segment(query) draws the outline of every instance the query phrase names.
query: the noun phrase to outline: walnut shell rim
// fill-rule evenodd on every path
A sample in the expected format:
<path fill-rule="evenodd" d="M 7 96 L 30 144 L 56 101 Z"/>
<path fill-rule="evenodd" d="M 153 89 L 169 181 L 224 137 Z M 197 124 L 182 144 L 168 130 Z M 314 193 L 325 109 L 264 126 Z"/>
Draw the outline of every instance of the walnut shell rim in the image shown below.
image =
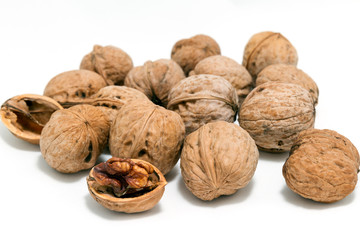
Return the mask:
<path fill-rule="evenodd" d="M 119 198 L 112 196 L 108 194 L 98 192 L 92 187 L 96 180 L 92 180 L 93 176 L 93 168 L 90 170 L 89 175 L 86 179 L 88 188 L 90 194 L 99 204 L 108 209 L 116 212 L 133 213 L 141 212 L 149 210 L 155 206 L 159 202 L 163 195 L 167 182 L 164 176 L 159 169 L 152 164 L 146 161 L 138 159 L 130 159 L 136 163 L 139 162 L 143 162 L 151 165 L 156 173 L 159 177 L 159 185 L 154 189 L 148 192 L 143 195 L 131 198 Z"/>
<path fill-rule="evenodd" d="M 63 109 L 63 107 L 55 100 L 49 97 L 41 95 L 33 94 L 21 94 L 23 95 L 18 95 L 7 100 L 1 107 L 0 114 L 1 120 L 8 130 L 16 137 L 32 144 L 39 145 L 40 139 L 40 134 L 35 133 L 28 131 L 23 131 L 19 129 L 15 126 L 12 123 L 11 119 L 6 116 L 7 112 L 4 108 L 4 104 L 5 104 L 10 100 L 24 100 L 22 99 L 42 100 L 52 105 L 56 108 L 59 108 L 53 111 L 55 112 L 57 110 Z"/>

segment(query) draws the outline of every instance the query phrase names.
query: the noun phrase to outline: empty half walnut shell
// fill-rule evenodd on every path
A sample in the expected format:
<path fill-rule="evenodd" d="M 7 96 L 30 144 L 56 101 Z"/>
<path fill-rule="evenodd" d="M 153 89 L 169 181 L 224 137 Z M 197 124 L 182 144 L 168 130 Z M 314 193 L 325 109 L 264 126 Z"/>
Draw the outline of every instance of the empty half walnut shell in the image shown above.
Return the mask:
<path fill-rule="evenodd" d="M 45 125 L 49 120 L 53 112 L 63 108 L 60 104 L 51 98 L 44 96 L 32 94 L 26 94 L 22 95 L 19 95 L 7 100 L 7 101 L 2 104 L 0 113 L 1 115 L 1 119 L 4 124 L 9 130 L 13 134 L 17 137 L 30 143 L 39 144 L 40 136 L 42 130 Z"/>
<path fill-rule="evenodd" d="M 137 159 L 125 159 L 113 157 L 106 162 L 101 163 L 92 168 L 87 179 L 88 190 L 93 198 L 104 207 L 114 211 L 129 213 L 143 212 L 152 208 L 159 202 L 165 190 L 166 180 L 162 173 L 153 165 L 145 161 Z"/>

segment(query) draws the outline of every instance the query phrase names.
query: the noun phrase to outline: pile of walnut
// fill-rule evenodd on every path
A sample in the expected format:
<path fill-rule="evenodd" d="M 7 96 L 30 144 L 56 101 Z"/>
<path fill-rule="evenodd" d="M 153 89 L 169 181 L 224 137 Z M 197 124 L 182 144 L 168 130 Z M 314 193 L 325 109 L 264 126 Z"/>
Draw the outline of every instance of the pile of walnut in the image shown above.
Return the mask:
<path fill-rule="evenodd" d="M 62 73 L 49 80 L 43 95 L 20 95 L 7 100 L 1 107 L 1 120 L 14 135 L 26 141 L 40 145 L 41 153 L 48 164 L 59 172 L 72 173 L 91 168 L 87 181 L 89 192 L 94 199 L 105 207 L 120 212 L 138 212 L 151 209 L 162 197 L 167 182 L 164 176 L 175 166 L 181 154 L 180 168 L 186 187 L 197 197 L 203 200 L 211 200 L 223 195 L 229 195 L 246 186 L 254 175 L 259 157 L 258 149 L 274 153 L 290 151 L 290 155 L 283 167 L 283 175 L 290 189 L 304 197 L 322 202 L 332 202 L 342 199 L 355 189 L 360 162 L 358 151 L 350 141 L 334 131 L 313 129 L 315 118 L 315 106 L 318 102 L 319 91 L 315 82 L 304 72 L 296 67 L 298 59 L 297 52 L 290 42 L 281 33 L 263 32 L 253 35 L 245 47 L 242 65 L 227 57 L 221 56 L 220 48 L 215 40 L 205 35 L 200 35 L 178 41 L 171 50 L 171 59 L 148 61 L 141 66 L 133 67 L 132 58 L 121 49 L 111 46 L 94 46 L 93 51 L 83 57 L 79 69 Z M 107 146 L 113 158 L 95 166 L 98 157 Z M 239 125 L 233 123 L 238 115 Z"/>

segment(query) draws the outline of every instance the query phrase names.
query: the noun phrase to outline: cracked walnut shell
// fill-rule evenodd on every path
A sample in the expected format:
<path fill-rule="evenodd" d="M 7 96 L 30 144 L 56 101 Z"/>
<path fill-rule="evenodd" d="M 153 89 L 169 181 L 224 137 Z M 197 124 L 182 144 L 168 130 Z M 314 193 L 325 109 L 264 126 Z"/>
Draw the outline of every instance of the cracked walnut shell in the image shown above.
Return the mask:
<path fill-rule="evenodd" d="M 229 81 L 236 90 L 238 96 L 239 102 L 239 107 L 247 95 L 248 95 L 252 88 L 253 83 L 251 75 L 248 72 L 245 67 L 238 63 L 232 59 L 224 56 L 218 55 L 214 55 L 216 56 L 211 56 L 204 59 L 200 61 L 190 73 L 189 75 L 209 74 L 223 77 L 224 78 Z"/>
<path fill-rule="evenodd" d="M 72 173 L 93 167 L 98 157 L 101 153 L 107 141 L 109 130 L 109 121 L 102 111 L 96 107 L 84 104 L 82 105 L 77 105 L 67 109 L 59 110 L 53 113 L 49 121 L 45 126 L 41 134 L 40 141 L 40 149 L 43 157 L 50 166 L 59 172 L 68 173 Z"/>
<path fill-rule="evenodd" d="M 253 176 L 257 166 L 259 154 L 255 142 L 245 130 L 235 124 L 222 121 L 210 123 L 203 126 L 196 131 L 187 136 L 185 140 L 180 162 L 181 171 L 186 187 L 197 197 L 203 200 L 211 200 L 222 195 L 229 195 L 234 193 L 239 189 L 245 187 L 249 182 Z"/>
<path fill-rule="evenodd" d="M 33 94 L 25 94 L 23 95 L 19 95 L 9 99 L 2 104 L 0 112 L 1 116 L 1 120 L 11 133 L 17 137 L 23 140 L 33 144 L 39 144 L 41 131 L 45 125 L 49 120 L 53 112 L 60 109 L 63 109 L 61 105 L 57 102 L 51 98 L 44 96 Z"/>
<path fill-rule="evenodd" d="M 168 109 L 177 112 L 182 118 L 185 124 L 186 130 L 186 135 L 196 130 L 203 125 L 207 123 L 221 120 L 234 123 L 238 109 L 238 98 L 235 90 L 227 80 L 219 76 L 203 74 L 199 75 L 195 75 L 187 78 L 181 81 L 170 90 L 169 97 Z"/>
<path fill-rule="evenodd" d="M 44 95 L 52 98 L 60 103 L 64 107 L 70 107 L 77 104 L 85 103 L 89 97 L 97 92 L 102 88 L 108 85 L 104 79 L 98 74 L 94 72 L 86 70 L 72 70 L 59 74 L 50 80 L 44 90 Z"/>
<path fill-rule="evenodd" d="M 315 107 L 312 97 L 308 91 L 297 84 L 274 82 L 268 82 L 256 87 L 247 97 L 243 103 L 239 112 L 239 120 L 240 126 L 246 130 L 255 141 L 258 147 L 262 150 L 272 152 L 280 152 L 289 151 L 299 132 L 309 128 L 313 128 L 315 119 Z"/>
<path fill-rule="evenodd" d="M 152 208 L 159 202 L 165 190 L 166 180 L 162 173 L 154 166 L 145 161 L 137 159 L 123 159 L 114 157 L 105 162 L 101 163 L 92 168 L 87 179 L 88 190 L 93 198 L 104 207 L 114 211 L 129 213 L 143 212 Z"/>
<path fill-rule="evenodd" d="M 161 106 L 166 107 L 168 103 L 168 94 L 171 88 L 175 85 L 181 80 L 185 78 L 184 72 L 181 68 L 175 61 L 166 59 L 162 59 L 155 61 L 147 61 L 144 65 L 133 68 L 125 78 L 125 86 L 131 87 L 136 89 L 142 92 L 153 102 Z"/>
<path fill-rule="evenodd" d="M 203 59 L 210 56 L 217 55 L 221 54 L 220 48 L 217 42 L 209 36 L 200 34 L 192 37 L 188 39 L 183 39 L 176 42 L 172 49 L 171 58 L 180 65 L 184 72 L 187 77 L 189 72 L 194 69 L 197 64 Z"/>
<path fill-rule="evenodd" d="M 282 34 L 273 32 L 261 32 L 252 36 L 245 47 L 243 58 L 243 64 L 247 69 L 254 79 L 260 71 L 269 65 L 280 63 L 290 64 L 296 66 L 298 61 L 298 57 L 296 49 L 293 46 L 288 39 L 285 38 Z"/>
<path fill-rule="evenodd" d="M 285 82 L 297 84 L 309 91 L 313 98 L 315 105 L 317 104 L 318 100 L 319 90 L 317 85 L 311 77 L 301 70 L 295 66 L 287 64 L 274 64 L 266 67 L 259 73 L 256 79 L 256 86 L 260 85 L 267 82 Z"/>
<path fill-rule="evenodd" d="M 109 147 L 112 156 L 116 157 L 141 159 L 149 162 L 158 168 L 164 175 L 170 171 L 175 165 L 179 159 L 181 147 L 182 146 L 185 133 L 185 128 L 181 118 L 177 113 L 165 109 L 165 108 L 152 104 L 133 103 L 133 104 L 125 106 L 121 108 L 110 129 Z"/>
<path fill-rule="evenodd" d="M 334 131 L 328 130 L 309 129 L 301 132 L 295 142 L 291 149 L 289 157 L 283 167 L 283 174 L 287 185 L 291 190 L 305 198 L 320 202 L 334 202 L 343 199 L 353 191 L 357 182 L 357 175 L 359 171 L 359 165 L 360 161 L 359 154 L 356 148 L 348 139 Z"/>
<path fill-rule="evenodd" d="M 108 85 L 124 85 L 124 80 L 129 71 L 133 68 L 133 64 L 132 60 L 128 54 L 119 48 L 112 46 L 106 46 L 94 45 L 93 51 L 83 57 L 82 61 L 80 65 L 80 69 L 84 69 L 88 70 L 93 71 L 99 74 L 107 81 Z"/>

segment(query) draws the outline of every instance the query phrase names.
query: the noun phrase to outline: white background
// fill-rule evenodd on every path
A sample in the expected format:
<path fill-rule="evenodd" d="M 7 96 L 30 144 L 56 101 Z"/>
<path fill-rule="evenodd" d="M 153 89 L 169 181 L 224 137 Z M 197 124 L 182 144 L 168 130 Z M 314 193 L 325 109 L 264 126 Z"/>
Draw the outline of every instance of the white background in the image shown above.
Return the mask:
<path fill-rule="evenodd" d="M 219 43 L 223 55 L 230 57 L 241 63 L 244 46 L 253 34 L 267 30 L 280 32 L 290 40 L 297 49 L 299 57 L 298 67 L 310 75 L 318 84 L 320 91 L 319 103 L 317 109 L 316 128 L 327 128 L 335 130 L 347 137 L 360 149 L 359 105 L 360 7 L 360 1 L 237 1 L 233 0 L 213 1 L 63 1 L 10 1 L 0 0 L 0 103 L 16 95 L 27 93 L 41 94 L 47 82 L 54 76 L 64 71 L 77 69 L 83 56 L 91 51 L 93 44 L 112 45 L 122 48 L 132 57 L 135 65 L 141 65 L 146 61 L 170 57 L 171 48 L 176 41 L 201 33 L 208 34 Z M 138 239 L 316 239 L 357 239 L 359 235 L 360 194 L 359 187 L 345 199 L 333 204 L 322 204 L 301 198 L 288 189 L 282 176 L 282 166 L 288 154 L 271 154 L 261 152 L 258 167 L 254 177 L 248 186 L 234 194 L 209 202 L 198 200 L 186 189 L 182 181 L 179 165 L 167 176 L 169 184 L 160 203 L 150 211 L 138 214 L 125 214 L 112 212 L 97 204 L 88 193 L 85 179 L 87 171 L 68 175 L 59 173 L 50 168 L 40 154 L 39 147 L 22 141 L 12 136 L 4 126 L 0 123 L 0 146 L 1 160 L 0 183 L 0 229 L 1 239 Z M 110 157 L 104 153 L 99 159 L 105 161 Z"/>

